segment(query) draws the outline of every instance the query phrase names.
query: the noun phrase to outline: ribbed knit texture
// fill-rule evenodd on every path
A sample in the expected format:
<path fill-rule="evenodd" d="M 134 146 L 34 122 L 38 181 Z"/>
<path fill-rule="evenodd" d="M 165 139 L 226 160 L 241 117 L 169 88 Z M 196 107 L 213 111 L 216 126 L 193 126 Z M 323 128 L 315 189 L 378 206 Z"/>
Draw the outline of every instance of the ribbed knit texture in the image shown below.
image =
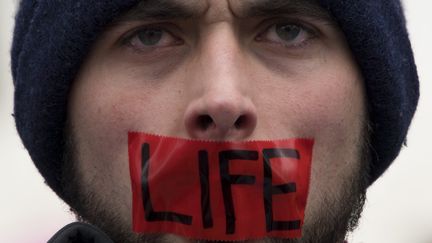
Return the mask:
<path fill-rule="evenodd" d="M 61 197 L 63 189 L 61 185 L 61 167 L 63 162 L 64 144 L 64 135 L 69 89 L 73 81 L 92 45 L 108 23 L 121 13 L 135 5 L 139 0 L 22 0 L 17 15 L 12 50 L 12 71 L 15 87 L 15 103 L 14 112 L 18 132 L 32 159 L 49 186 Z M 371 140 L 373 148 L 371 152 L 373 158 L 370 184 L 376 180 L 397 156 L 406 137 L 409 126 L 417 104 L 419 94 L 417 73 L 405 25 L 405 21 L 399 0 L 321 0 L 321 5 L 332 14 L 344 32 L 365 79 L 370 119 L 373 130 Z"/>
<path fill-rule="evenodd" d="M 404 15 L 400 1 L 396 0 L 321 0 L 322 6 L 334 16 L 343 31 L 363 74 L 365 80 L 370 121 L 372 127 L 371 142 L 372 146 L 371 183 L 377 179 L 388 167 L 398 155 L 407 135 L 408 129 L 417 106 L 419 95 L 419 86 L 417 73 L 410 42 L 408 37 Z"/>
<path fill-rule="evenodd" d="M 107 24 L 111 22 L 113 18 L 136 4 L 138 0 L 122 0 L 112 1 L 90 0 L 22 0 L 16 20 L 12 50 L 12 71 L 15 87 L 15 99 L 14 114 L 18 131 L 32 159 L 49 186 L 62 198 L 61 173 L 61 163 L 63 162 L 65 121 L 67 117 L 67 104 L 70 87 L 91 46 Z"/>

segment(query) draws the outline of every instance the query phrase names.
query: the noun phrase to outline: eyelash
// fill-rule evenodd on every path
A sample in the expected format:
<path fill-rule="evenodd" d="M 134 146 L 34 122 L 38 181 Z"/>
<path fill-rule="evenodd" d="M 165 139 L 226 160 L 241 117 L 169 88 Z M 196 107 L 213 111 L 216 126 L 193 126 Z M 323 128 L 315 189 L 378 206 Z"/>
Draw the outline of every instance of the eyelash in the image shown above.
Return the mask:
<path fill-rule="evenodd" d="M 304 21 L 293 19 L 273 19 L 264 22 L 263 25 L 265 26 L 263 31 L 259 32 L 259 33 L 255 39 L 258 42 L 271 43 L 269 44 L 278 45 L 284 47 L 288 49 L 300 49 L 304 48 L 310 44 L 312 40 L 320 36 L 319 30 L 309 24 L 304 23 Z M 308 35 L 305 40 L 298 44 L 290 44 L 284 43 L 282 41 L 278 43 L 263 39 L 262 36 L 268 33 L 272 28 L 276 28 L 277 25 L 291 25 L 299 28 L 302 34 Z"/>
<path fill-rule="evenodd" d="M 256 41 L 262 43 L 268 43 L 274 45 L 278 45 L 288 49 L 300 49 L 304 48 L 310 44 L 310 41 L 317 37 L 319 35 L 319 31 L 302 23 L 302 21 L 294 20 L 283 20 L 274 20 L 266 21 L 258 26 L 265 26 L 261 32 L 253 39 Z M 147 25 L 138 27 L 130 31 L 123 37 L 120 40 L 121 45 L 127 46 L 131 48 L 135 51 L 139 53 L 158 50 L 169 47 L 178 46 L 184 43 L 183 39 L 179 38 L 178 35 L 173 34 L 173 32 L 169 30 L 171 25 L 170 23 L 168 27 L 162 24 L 155 25 Z M 278 43 L 274 41 L 266 40 L 261 37 L 266 34 L 273 28 L 280 24 L 289 25 L 295 26 L 299 28 L 302 33 L 306 33 L 308 36 L 305 40 L 298 44 L 291 45 L 287 44 L 282 41 Z M 141 31 L 153 29 L 161 30 L 163 34 L 168 35 L 172 38 L 176 40 L 175 45 L 165 46 L 160 47 L 156 46 L 150 46 L 145 48 L 148 50 L 143 50 L 133 45 L 132 42 L 135 38 L 139 38 L 138 36 Z"/>
<path fill-rule="evenodd" d="M 153 29 L 154 30 L 160 30 L 162 31 L 164 35 L 168 35 L 172 38 L 175 39 L 176 43 L 175 45 L 181 45 L 184 41 L 180 38 L 178 38 L 176 34 L 173 34 L 173 32 L 168 30 L 170 28 L 161 24 L 157 24 L 159 25 L 148 25 L 140 26 L 131 30 L 128 32 L 122 37 L 121 37 L 119 42 L 121 46 L 126 46 L 133 49 L 135 51 L 139 53 L 145 52 L 148 51 L 155 51 L 162 48 L 166 48 L 164 47 L 147 47 L 145 48 L 149 50 L 143 50 L 138 48 L 132 44 L 132 42 L 135 38 L 139 38 L 139 34 L 144 31 Z"/>

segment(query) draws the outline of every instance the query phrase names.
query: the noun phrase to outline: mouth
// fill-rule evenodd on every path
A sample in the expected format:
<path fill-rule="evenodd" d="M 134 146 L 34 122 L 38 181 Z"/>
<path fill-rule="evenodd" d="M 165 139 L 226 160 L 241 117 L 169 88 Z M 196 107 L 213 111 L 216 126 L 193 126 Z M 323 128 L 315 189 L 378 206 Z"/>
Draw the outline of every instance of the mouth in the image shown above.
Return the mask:
<path fill-rule="evenodd" d="M 178 235 L 185 238 L 176 237 L 174 242 L 219 242 L 224 241 L 247 242 L 266 242 L 252 239 L 279 238 L 291 239 L 301 237 L 309 185 L 313 140 L 296 138 L 280 140 L 230 142 L 224 141 L 201 141 L 159 136 L 135 132 L 129 132 L 129 162 L 133 195 L 133 230 L 138 233 L 145 234 L 160 233 Z M 188 240 L 186 239 L 208 239 L 206 240 Z"/>

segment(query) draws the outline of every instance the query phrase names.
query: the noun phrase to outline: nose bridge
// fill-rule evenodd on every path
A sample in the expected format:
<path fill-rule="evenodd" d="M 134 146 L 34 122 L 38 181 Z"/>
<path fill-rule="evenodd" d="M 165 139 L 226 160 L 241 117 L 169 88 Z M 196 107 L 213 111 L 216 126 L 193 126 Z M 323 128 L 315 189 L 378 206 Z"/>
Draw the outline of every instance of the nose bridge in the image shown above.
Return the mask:
<path fill-rule="evenodd" d="M 228 22 L 213 24 L 204 35 L 200 49 L 199 62 L 202 64 L 201 75 L 206 79 L 202 80 L 207 91 L 211 92 L 215 92 L 222 89 L 226 92 L 240 91 L 242 84 L 242 72 L 247 71 L 240 67 L 244 64 L 244 57 L 241 46 L 233 28 Z"/>
<path fill-rule="evenodd" d="M 254 130 L 256 123 L 255 107 L 246 88 L 248 86 L 243 66 L 245 62 L 241 47 L 233 29 L 229 23 L 218 23 L 210 25 L 203 34 L 200 43 L 199 49 L 194 63 L 196 72 L 189 75 L 195 80 L 193 83 L 200 86 L 200 91 L 198 96 L 193 99 L 188 108 L 185 115 L 185 124 L 188 132 L 191 137 L 203 139 L 241 139 L 250 135 Z"/>

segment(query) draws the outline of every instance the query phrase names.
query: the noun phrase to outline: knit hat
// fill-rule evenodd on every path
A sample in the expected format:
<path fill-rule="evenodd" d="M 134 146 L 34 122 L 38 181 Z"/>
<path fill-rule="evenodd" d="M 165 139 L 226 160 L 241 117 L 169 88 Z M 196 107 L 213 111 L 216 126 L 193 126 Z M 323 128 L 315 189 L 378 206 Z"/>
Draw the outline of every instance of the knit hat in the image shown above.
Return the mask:
<path fill-rule="evenodd" d="M 49 186 L 62 198 L 63 190 L 61 183 L 61 173 L 64 150 L 64 132 L 67 115 L 67 104 L 70 87 L 92 45 L 104 29 L 113 19 L 137 4 L 140 0 L 76 0 L 72 1 L 44 0 L 21 0 L 16 18 L 12 50 L 12 71 L 15 88 L 15 99 L 14 114 L 18 132 L 32 159 Z M 407 132 L 418 102 L 419 90 L 416 68 L 406 28 L 400 0 L 320 0 L 321 7 L 329 11 L 344 33 L 363 75 L 366 88 L 370 123 L 372 127 L 371 140 L 371 164 L 370 185 L 374 182 L 388 167 L 397 156 L 406 138 Z"/>

